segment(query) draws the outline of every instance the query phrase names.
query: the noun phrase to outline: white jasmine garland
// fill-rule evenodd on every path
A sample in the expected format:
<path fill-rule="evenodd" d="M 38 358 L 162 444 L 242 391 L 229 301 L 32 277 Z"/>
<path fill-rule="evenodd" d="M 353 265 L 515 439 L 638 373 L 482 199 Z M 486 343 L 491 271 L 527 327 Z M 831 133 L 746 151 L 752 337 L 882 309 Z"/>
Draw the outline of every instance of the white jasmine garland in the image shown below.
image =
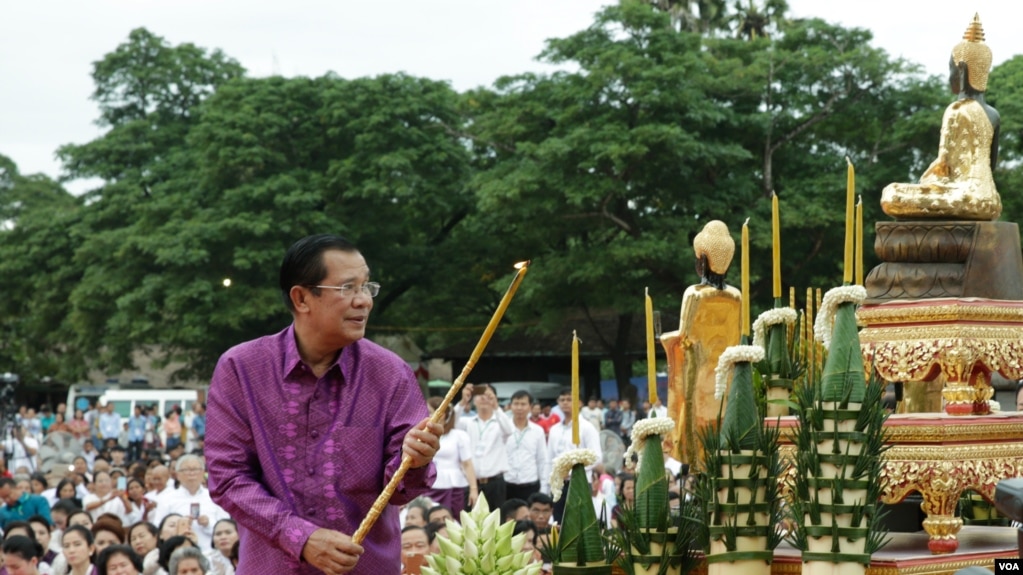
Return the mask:
<path fill-rule="evenodd" d="M 723 398 L 731 375 L 734 364 L 740 362 L 746 362 L 755 363 L 763 360 L 765 356 L 765 352 L 763 347 L 755 345 L 740 345 L 726 348 L 719 358 L 717 367 L 715 369 L 715 399 L 719 400 Z"/>
<path fill-rule="evenodd" d="M 753 324 L 752 328 L 754 333 L 754 338 L 753 345 L 763 347 L 765 342 L 767 329 L 774 325 L 780 324 L 793 325 L 798 317 L 796 310 L 786 307 L 780 308 L 773 308 L 761 313 Z"/>
<path fill-rule="evenodd" d="M 625 454 L 626 467 L 630 467 L 632 460 L 632 455 L 637 452 L 642 450 L 645 445 L 646 438 L 652 435 L 664 436 L 669 434 L 673 431 L 675 424 L 674 420 L 669 417 L 657 417 L 655 418 L 647 418 L 636 421 L 630 435 L 631 443 Z M 634 466 L 638 471 L 638 464 Z"/>
<path fill-rule="evenodd" d="M 553 460 L 550 481 L 553 501 L 559 501 L 563 485 L 566 479 L 568 478 L 572 468 L 577 464 L 581 464 L 585 466 L 591 465 L 597 462 L 598 458 L 596 452 L 590 449 L 574 449 L 564 453 Z"/>
<path fill-rule="evenodd" d="M 825 350 L 830 347 L 834 321 L 834 317 L 840 304 L 848 302 L 858 305 L 864 301 L 867 295 L 864 287 L 859 285 L 834 287 L 826 293 L 823 299 L 814 324 L 815 339 L 823 344 Z"/>

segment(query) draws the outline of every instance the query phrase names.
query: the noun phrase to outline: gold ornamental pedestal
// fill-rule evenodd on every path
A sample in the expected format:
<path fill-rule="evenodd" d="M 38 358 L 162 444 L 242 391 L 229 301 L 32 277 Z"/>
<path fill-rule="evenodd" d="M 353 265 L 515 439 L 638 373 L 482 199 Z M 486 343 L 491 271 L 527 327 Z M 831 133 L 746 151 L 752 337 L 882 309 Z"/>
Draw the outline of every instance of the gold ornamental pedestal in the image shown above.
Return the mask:
<path fill-rule="evenodd" d="M 993 393 L 990 383 L 991 372 L 997 372 L 1011 380 L 1023 379 L 1023 301 L 994 300 L 981 298 L 937 298 L 916 301 L 899 300 L 862 306 L 857 315 L 859 322 L 866 327 L 859 333 L 865 364 L 886 381 L 917 385 L 944 380 L 941 392 L 945 412 L 951 415 L 981 415 L 990 412 L 988 401 Z"/>

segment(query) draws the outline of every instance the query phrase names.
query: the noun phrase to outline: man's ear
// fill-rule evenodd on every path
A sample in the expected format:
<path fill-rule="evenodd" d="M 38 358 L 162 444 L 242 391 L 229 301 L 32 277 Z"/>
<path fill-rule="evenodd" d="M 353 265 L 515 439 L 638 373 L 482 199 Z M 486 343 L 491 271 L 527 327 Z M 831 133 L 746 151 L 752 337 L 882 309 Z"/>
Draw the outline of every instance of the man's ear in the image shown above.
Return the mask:
<path fill-rule="evenodd" d="M 296 313 L 303 313 L 309 311 L 308 299 L 312 297 L 312 293 L 305 287 L 296 285 L 291 288 L 289 292 L 289 297 L 292 303 L 293 308 Z"/>

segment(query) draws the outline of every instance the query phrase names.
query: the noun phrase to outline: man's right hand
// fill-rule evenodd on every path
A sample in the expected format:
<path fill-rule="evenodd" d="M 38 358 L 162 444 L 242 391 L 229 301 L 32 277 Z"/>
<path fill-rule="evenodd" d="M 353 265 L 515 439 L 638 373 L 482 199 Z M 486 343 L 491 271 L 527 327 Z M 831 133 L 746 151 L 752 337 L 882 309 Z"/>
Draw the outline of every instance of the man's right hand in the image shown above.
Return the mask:
<path fill-rule="evenodd" d="M 332 530 L 321 528 L 313 532 L 306 542 L 302 550 L 302 558 L 311 565 L 318 568 L 328 575 L 338 575 L 349 572 L 353 569 L 364 550 L 362 546 L 354 543 L 348 535 Z"/>

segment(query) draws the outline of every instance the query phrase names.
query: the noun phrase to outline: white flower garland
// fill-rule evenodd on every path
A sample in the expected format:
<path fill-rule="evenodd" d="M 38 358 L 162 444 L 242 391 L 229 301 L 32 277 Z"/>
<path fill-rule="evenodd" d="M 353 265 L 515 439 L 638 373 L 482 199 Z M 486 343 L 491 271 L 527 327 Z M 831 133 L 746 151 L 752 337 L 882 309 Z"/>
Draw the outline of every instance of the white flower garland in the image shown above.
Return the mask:
<path fill-rule="evenodd" d="M 780 308 L 772 308 L 760 314 L 752 326 L 754 334 L 753 345 L 763 347 L 766 337 L 766 332 L 769 327 L 779 324 L 793 325 L 798 317 L 796 310 L 786 307 Z"/>
<path fill-rule="evenodd" d="M 829 349 L 831 340 L 835 315 L 840 304 L 848 302 L 858 305 L 864 301 L 867 295 L 864 287 L 859 285 L 834 287 L 826 293 L 823 299 L 814 324 L 815 339 L 823 344 L 825 349 Z"/>
<path fill-rule="evenodd" d="M 740 362 L 746 362 L 755 363 L 763 360 L 765 356 L 765 352 L 763 347 L 754 345 L 740 345 L 728 347 L 719 358 L 717 367 L 715 369 L 715 400 L 721 400 L 727 388 L 734 364 Z"/>
<path fill-rule="evenodd" d="M 669 417 L 658 417 L 654 418 L 647 418 L 636 421 L 630 434 L 631 442 L 624 456 L 627 467 L 632 468 L 632 455 L 637 452 L 642 450 L 646 442 L 646 438 L 652 435 L 665 435 L 669 434 L 673 431 L 675 424 L 674 420 Z"/>
<path fill-rule="evenodd" d="M 553 500 L 557 502 L 560 498 L 563 484 L 568 477 L 574 465 L 579 464 L 586 466 L 596 463 L 598 459 L 596 452 L 590 449 L 574 449 L 564 453 L 553 460 L 550 479 L 550 483 Z"/>

